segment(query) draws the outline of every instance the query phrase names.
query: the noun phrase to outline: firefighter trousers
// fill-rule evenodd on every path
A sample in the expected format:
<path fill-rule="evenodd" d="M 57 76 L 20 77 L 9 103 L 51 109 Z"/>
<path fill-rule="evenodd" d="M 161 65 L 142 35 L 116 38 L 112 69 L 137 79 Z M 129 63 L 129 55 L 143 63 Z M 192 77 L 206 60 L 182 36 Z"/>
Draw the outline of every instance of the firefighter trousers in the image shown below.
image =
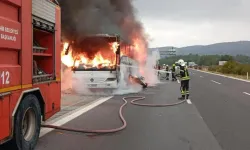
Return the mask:
<path fill-rule="evenodd" d="M 177 80 L 174 72 L 172 72 L 172 81 L 176 81 Z"/>
<path fill-rule="evenodd" d="M 167 70 L 166 77 L 168 80 L 169 78 L 169 72 Z"/>
<path fill-rule="evenodd" d="M 181 94 L 184 99 L 185 97 L 185 95 L 188 100 L 189 95 L 189 80 L 182 80 L 181 83 Z"/>

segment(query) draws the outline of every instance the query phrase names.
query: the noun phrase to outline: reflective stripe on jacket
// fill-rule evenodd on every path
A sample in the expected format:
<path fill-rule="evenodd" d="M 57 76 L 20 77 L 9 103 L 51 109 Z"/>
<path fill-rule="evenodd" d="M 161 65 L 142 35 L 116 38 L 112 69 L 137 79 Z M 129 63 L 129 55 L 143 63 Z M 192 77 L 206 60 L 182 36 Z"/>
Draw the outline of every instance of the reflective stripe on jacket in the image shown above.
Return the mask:
<path fill-rule="evenodd" d="M 180 68 L 180 72 L 181 80 L 190 80 L 189 72 L 188 71 L 186 67 L 181 66 Z"/>

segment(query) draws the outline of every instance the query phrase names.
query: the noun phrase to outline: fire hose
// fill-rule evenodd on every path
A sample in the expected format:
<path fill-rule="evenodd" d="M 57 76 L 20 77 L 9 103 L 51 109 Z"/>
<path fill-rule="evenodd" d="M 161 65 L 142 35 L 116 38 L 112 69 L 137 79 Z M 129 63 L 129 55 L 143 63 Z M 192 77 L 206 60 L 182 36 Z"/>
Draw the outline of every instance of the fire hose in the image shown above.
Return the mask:
<path fill-rule="evenodd" d="M 123 125 L 120 127 L 111 129 L 93 130 L 79 129 L 64 127 L 52 125 L 42 125 L 42 127 L 46 128 L 50 128 L 60 130 L 75 132 L 83 133 L 98 134 L 103 134 L 114 133 L 122 130 L 126 128 L 127 124 L 127 123 L 123 115 L 123 108 L 127 105 L 128 101 L 126 100 L 131 99 L 132 99 L 130 102 L 131 104 L 139 106 L 154 107 L 165 107 L 178 105 L 183 103 L 187 100 L 183 100 L 175 103 L 167 104 L 153 104 L 139 103 L 136 101 L 140 101 L 145 100 L 146 97 L 140 96 L 130 96 L 128 97 L 123 97 L 123 101 L 124 103 L 120 106 L 119 111 L 119 115 L 121 122 L 122 120 Z"/>

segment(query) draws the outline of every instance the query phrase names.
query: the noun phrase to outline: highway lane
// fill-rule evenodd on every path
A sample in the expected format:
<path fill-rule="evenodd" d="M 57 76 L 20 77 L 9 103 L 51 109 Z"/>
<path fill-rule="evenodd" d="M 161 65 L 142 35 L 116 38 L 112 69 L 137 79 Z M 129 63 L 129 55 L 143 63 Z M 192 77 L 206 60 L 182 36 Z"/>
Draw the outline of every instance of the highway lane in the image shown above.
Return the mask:
<path fill-rule="evenodd" d="M 220 76 L 212 74 L 210 74 L 193 70 L 191 70 L 191 75 L 195 77 L 195 79 L 198 78 L 202 79 L 201 80 L 201 82 L 211 82 L 216 85 L 221 85 L 219 86 L 215 86 L 220 88 L 218 89 L 221 93 L 224 92 L 224 94 L 230 95 L 229 96 L 231 99 L 233 96 L 236 101 L 237 99 L 237 102 L 250 107 L 249 98 L 250 100 L 250 82 L 246 82 L 239 80 L 237 80 Z M 204 86 L 206 86 L 205 84 Z"/>
<path fill-rule="evenodd" d="M 224 150 L 233 150 L 237 149 L 244 150 L 249 150 L 250 148 L 249 138 L 250 132 L 249 128 L 250 126 L 250 95 L 243 92 L 250 93 L 250 83 L 245 82 L 223 77 L 205 73 L 196 71 L 190 70 L 192 78 L 191 87 L 191 97 L 192 101 L 195 105 L 206 123 L 218 141 L 221 146 Z"/>
<path fill-rule="evenodd" d="M 212 80 L 222 84 L 225 86 L 227 86 L 235 89 L 236 90 L 237 90 L 242 93 L 244 92 L 249 93 L 250 93 L 250 81 L 248 82 L 243 81 L 234 79 L 228 78 L 213 74 L 206 73 L 195 70 L 190 70 L 190 71 L 195 74 L 192 74 L 196 77 L 197 76 L 201 78 L 205 78 L 210 80 L 210 81 Z"/>
<path fill-rule="evenodd" d="M 192 104 L 185 103 L 174 107 L 162 108 L 155 108 L 141 107 L 128 104 L 124 111 L 124 115 L 127 121 L 128 125 L 126 129 L 118 133 L 91 137 L 82 134 L 56 130 L 53 131 L 44 136 L 40 139 L 36 150 L 51 150 L 49 149 L 72 150 L 119 150 L 164 150 L 168 149 L 175 150 L 221 150 L 220 146 L 202 119 L 195 106 Z M 91 129 L 101 128 L 102 129 L 116 127 L 120 126 L 121 124 L 118 118 L 118 114 L 117 112 L 122 102 L 121 100 L 122 96 L 114 96 L 113 98 L 64 125 L 69 127 Z M 177 83 L 167 82 L 156 87 L 147 89 L 137 95 L 143 95 L 148 98 L 144 102 L 153 103 L 172 103 L 178 101 L 177 98 L 180 93 L 179 88 L 180 84 Z"/>

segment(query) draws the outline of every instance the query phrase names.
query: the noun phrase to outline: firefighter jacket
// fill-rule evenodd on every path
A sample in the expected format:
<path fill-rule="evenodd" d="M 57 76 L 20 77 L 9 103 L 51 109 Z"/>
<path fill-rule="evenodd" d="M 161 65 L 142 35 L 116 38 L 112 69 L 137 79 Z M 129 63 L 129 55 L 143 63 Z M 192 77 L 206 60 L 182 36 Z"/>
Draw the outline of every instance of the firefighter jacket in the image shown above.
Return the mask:
<path fill-rule="evenodd" d="M 190 80 L 190 78 L 188 70 L 185 66 L 180 66 L 180 76 L 182 81 L 185 80 Z"/>
<path fill-rule="evenodd" d="M 172 66 L 172 72 L 175 72 L 175 69 L 176 65 L 174 63 Z"/>

